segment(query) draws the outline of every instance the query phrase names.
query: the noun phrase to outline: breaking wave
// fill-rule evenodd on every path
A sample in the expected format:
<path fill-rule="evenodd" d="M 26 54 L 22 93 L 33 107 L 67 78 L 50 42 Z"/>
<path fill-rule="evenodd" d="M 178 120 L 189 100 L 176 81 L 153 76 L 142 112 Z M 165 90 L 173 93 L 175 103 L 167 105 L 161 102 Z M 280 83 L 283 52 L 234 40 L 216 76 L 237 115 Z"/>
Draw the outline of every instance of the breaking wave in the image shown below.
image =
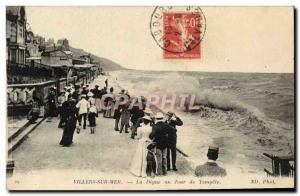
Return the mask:
<path fill-rule="evenodd" d="M 193 112 L 193 115 L 197 115 L 204 119 L 220 121 L 232 128 L 237 130 L 241 133 L 247 135 L 251 135 L 252 138 L 256 136 L 256 143 L 262 146 L 272 146 L 276 143 L 285 142 L 287 141 L 282 141 L 282 132 L 289 131 L 293 129 L 292 125 L 290 125 L 281 121 L 269 118 L 257 108 L 251 105 L 249 105 L 237 99 L 234 95 L 224 92 L 224 89 L 235 88 L 233 85 L 226 86 L 226 85 L 213 86 L 213 88 L 208 89 L 202 86 L 201 83 L 204 79 L 198 79 L 195 77 L 189 76 L 176 72 L 168 74 L 157 73 L 156 78 L 153 80 L 147 79 L 147 75 L 143 74 L 143 78 L 136 81 L 148 81 L 146 82 L 140 82 L 127 84 L 128 89 L 134 89 L 132 93 L 142 93 L 143 95 L 151 93 L 173 93 L 178 94 L 183 93 L 196 95 L 195 103 L 193 104 L 200 106 L 200 109 L 196 111 L 187 111 L 189 110 L 182 111 L 188 113 Z M 264 92 L 269 96 L 273 96 L 277 93 L 270 92 Z M 153 75 L 148 76 L 153 78 Z"/>

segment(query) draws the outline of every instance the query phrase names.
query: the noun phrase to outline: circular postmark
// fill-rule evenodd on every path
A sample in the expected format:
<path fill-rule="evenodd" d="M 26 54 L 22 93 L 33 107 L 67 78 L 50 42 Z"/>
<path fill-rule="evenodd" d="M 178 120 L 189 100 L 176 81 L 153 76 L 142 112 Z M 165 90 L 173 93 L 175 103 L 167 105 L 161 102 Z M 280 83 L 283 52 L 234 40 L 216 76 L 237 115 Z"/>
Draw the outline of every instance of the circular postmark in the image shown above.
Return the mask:
<path fill-rule="evenodd" d="M 203 39 L 206 29 L 206 21 L 205 16 L 199 6 L 174 7 L 172 6 L 156 6 L 151 16 L 150 24 L 150 28 L 151 34 L 153 38 L 159 47 L 168 52 L 173 53 L 182 53 L 190 51 L 197 47 Z"/>

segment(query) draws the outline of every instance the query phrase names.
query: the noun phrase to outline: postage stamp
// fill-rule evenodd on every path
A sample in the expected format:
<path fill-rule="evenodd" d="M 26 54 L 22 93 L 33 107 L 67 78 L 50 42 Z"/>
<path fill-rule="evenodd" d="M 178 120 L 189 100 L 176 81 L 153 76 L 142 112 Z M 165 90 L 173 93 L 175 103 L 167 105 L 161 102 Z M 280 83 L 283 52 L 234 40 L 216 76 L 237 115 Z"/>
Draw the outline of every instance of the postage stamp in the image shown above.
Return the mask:
<path fill-rule="evenodd" d="M 201 57 L 201 47 L 200 43 L 204 36 L 206 28 L 206 22 L 205 17 L 200 7 L 186 6 L 188 7 L 174 7 L 171 6 L 167 7 L 156 7 L 152 15 L 150 25 L 151 32 L 152 36 L 156 42 L 163 50 L 163 59 L 193 59 Z"/>

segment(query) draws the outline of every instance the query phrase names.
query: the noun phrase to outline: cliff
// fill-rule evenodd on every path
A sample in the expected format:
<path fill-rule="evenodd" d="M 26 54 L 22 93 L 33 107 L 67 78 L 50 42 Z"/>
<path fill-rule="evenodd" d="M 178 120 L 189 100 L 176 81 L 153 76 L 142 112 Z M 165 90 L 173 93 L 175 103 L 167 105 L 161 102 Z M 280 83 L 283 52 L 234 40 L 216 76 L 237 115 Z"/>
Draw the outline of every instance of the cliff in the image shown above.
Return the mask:
<path fill-rule="evenodd" d="M 104 71 L 109 71 L 125 69 L 125 68 L 118 64 L 108 59 L 101 57 L 99 57 L 91 53 L 89 53 L 85 51 L 82 49 L 78 49 L 70 46 L 69 48 L 72 53 L 73 53 L 73 57 L 78 57 L 82 55 L 85 55 L 90 54 L 94 62 L 99 62 Z"/>

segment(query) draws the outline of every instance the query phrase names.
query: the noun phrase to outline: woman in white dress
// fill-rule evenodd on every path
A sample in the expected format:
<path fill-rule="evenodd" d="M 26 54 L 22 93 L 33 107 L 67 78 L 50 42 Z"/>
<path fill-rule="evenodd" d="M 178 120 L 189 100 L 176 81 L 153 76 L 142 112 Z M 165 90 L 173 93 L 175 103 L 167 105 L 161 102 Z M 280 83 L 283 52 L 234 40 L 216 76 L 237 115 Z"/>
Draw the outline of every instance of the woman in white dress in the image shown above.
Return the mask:
<path fill-rule="evenodd" d="M 134 175 L 140 177 L 145 177 L 147 176 L 146 172 L 147 162 L 146 158 L 147 154 L 147 146 L 152 142 L 149 138 L 150 133 L 152 132 L 152 128 L 150 125 L 151 118 L 148 116 L 144 116 L 143 118 L 143 122 L 141 125 L 141 127 L 138 127 L 137 134 L 136 138 L 138 139 L 138 143 L 135 154 L 134 154 L 130 168 L 130 172 Z"/>

